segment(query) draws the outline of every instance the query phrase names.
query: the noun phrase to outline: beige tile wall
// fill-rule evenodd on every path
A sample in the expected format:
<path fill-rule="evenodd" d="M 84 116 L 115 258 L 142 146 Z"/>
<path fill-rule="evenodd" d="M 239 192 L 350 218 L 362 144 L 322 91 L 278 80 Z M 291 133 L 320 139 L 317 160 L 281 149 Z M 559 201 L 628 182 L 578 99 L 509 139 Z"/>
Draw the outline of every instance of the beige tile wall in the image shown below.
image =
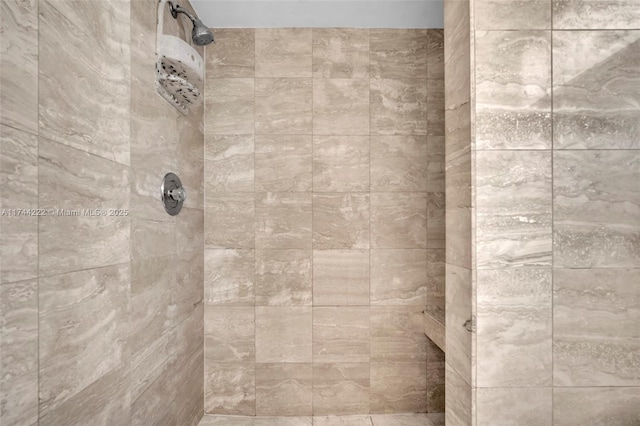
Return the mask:
<path fill-rule="evenodd" d="M 254 415 L 293 415 L 441 411 L 443 406 L 444 366 L 442 353 L 424 337 L 421 314 L 427 304 L 443 309 L 444 213 L 444 155 L 443 38 L 441 30 L 282 29 L 217 29 L 217 44 L 207 52 L 205 128 L 205 183 L 206 199 L 205 244 L 205 411 L 211 413 Z"/>
<path fill-rule="evenodd" d="M 203 412 L 203 226 L 204 222 L 203 179 L 204 158 L 202 109 L 185 118 L 157 96 L 154 84 L 156 0 L 65 1 L 32 1 L 2 0 L 0 74 L 0 209 L 127 209 L 129 215 L 100 217 L 0 216 L 0 369 L 0 425 L 54 424 L 75 425 L 97 424 L 138 425 L 142 424 L 185 425 L 197 423 Z M 167 216 L 157 197 L 162 176 L 169 171 L 178 172 L 190 195 L 180 216 Z M 184 36 L 185 30 L 174 23 L 168 30 Z"/>

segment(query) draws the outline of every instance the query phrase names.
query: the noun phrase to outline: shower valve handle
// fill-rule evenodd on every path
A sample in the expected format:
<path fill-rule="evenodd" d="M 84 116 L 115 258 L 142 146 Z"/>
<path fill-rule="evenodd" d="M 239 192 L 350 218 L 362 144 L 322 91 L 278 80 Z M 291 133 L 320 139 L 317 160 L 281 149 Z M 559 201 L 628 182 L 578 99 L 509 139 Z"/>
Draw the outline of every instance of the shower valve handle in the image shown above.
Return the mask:
<path fill-rule="evenodd" d="M 186 199 L 187 194 L 185 189 L 181 187 L 180 188 L 176 188 L 169 191 L 168 190 L 168 194 L 172 200 L 179 202 L 184 202 Z"/>

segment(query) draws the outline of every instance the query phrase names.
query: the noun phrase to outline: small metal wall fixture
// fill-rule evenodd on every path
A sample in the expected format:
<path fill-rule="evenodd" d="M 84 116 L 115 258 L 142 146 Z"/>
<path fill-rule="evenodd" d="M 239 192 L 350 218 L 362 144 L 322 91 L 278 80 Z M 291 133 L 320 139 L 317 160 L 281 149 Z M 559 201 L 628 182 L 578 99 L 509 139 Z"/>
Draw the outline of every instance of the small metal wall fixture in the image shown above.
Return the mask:
<path fill-rule="evenodd" d="M 173 173 L 167 173 L 164 177 L 161 187 L 161 198 L 165 209 L 168 214 L 173 216 L 179 213 L 186 198 L 186 191 L 183 187 L 179 177 Z"/>

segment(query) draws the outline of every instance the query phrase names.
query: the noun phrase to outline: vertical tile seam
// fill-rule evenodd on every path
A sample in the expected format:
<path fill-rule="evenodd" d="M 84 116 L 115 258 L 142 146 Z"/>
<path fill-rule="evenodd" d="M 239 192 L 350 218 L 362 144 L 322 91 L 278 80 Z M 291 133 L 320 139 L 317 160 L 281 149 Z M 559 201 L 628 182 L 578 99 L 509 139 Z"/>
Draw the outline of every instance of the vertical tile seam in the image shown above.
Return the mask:
<path fill-rule="evenodd" d="M 369 196 L 369 243 L 368 256 L 369 260 L 368 271 L 368 285 L 369 283 L 368 296 L 369 326 L 369 408 L 368 413 L 371 414 L 372 408 L 372 333 L 371 318 L 372 314 L 371 305 L 371 254 L 373 245 L 371 228 L 372 228 L 372 218 L 371 169 L 371 137 L 372 133 L 371 110 L 372 101 L 371 82 L 371 29 L 367 29 L 367 53 L 368 57 L 367 68 L 367 72 L 369 87 L 369 99 L 368 116 L 369 114 L 368 159 L 369 183 L 367 189 Z M 370 416 L 370 420 L 373 425 L 373 421 Z"/>
<path fill-rule="evenodd" d="M 314 346 L 315 337 L 314 334 L 314 325 L 315 311 L 313 297 L 314 277 L 313 273 L 314 267 L 313 261 L 314 245 L 314 235 L 313 231 L 314 217 L 314 194 L 315 190 L 314 185 L 314 156 L 315 152 L 314 139 L 315 135 L 314 122 L 315 111 L 314 96 L 315 77 L 313 73 L 314 51 L 314 44 L 313 42 L 315 29 L 310 28 L 311 36 L 311 233 L 310 237 L 311 241 L 311 303 L 311 386 L 311 414 L 315 414 L 315 393 L 316 381 L 314 363 L 315 365 Z"/>
<path fill-rule="evenodd" d="M 254 57 L 253 78 L 253 167 L 254 176 L 253 181 L 253 241 L 253 248 L 252 252 L 253 256 L 253 277 L 252 281 L 253 305 L 254 316 L 253 319 L 254 324 L 253 329 L 253 351 L 254 355 L 253 366 L 254 375 L 253 386 L 253 416 L 257 415 L 257 387 L 256 383 L 257 361 L 257 318 L 256 295 L 256 241 L 257 237 L 256 210 L 256 124 L 256 81 L 257 59 L 257 29 L 255 28 L 250 30 L 253 32 L 253 53 Z"/>
<path fill-rule="evenodd" d="M 36 293 L 37 347 L 36 353 L 37 359 L 36 365 L 37 371 L 36 386 L 37 390 L 36 395 L 36 409 L 37 415 L 36 424 L 40 426 L 40 418 L 41 414 L 40 403 L 40 215 L 37 218 L 36 240 L 37 248 Z M 40 45 L 41 25 L 40 18 L 39 1 L 36 1 L 37 27 L 37 81 L 36 85 L 37 95 L 37 99 L 36 112 L 38 124 L 36 129 L 37 137 L 36 153 L 37 199 L 37 208 L 40 209 L 40 171 L 39 164 L 40 154 L 39 150 L 40 146 L 40 54 Z"/>

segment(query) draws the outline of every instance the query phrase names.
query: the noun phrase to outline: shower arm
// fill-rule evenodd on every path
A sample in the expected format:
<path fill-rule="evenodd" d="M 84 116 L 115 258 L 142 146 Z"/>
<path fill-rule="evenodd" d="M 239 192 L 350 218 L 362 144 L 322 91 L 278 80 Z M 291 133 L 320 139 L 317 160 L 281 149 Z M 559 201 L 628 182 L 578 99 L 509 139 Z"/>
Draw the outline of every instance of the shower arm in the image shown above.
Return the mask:
<path fill-rule="evenodd" d="M 169 5 L 169 9 L 173 17 L 173 18 L 177 19 L 179 13 L 181 13 L 188 17 L 192 23 L 193 24 L 195 24 L 196 19 L 189 11 L 177 4 L 175 4 L 171 1 L 168 2 Z"/>

